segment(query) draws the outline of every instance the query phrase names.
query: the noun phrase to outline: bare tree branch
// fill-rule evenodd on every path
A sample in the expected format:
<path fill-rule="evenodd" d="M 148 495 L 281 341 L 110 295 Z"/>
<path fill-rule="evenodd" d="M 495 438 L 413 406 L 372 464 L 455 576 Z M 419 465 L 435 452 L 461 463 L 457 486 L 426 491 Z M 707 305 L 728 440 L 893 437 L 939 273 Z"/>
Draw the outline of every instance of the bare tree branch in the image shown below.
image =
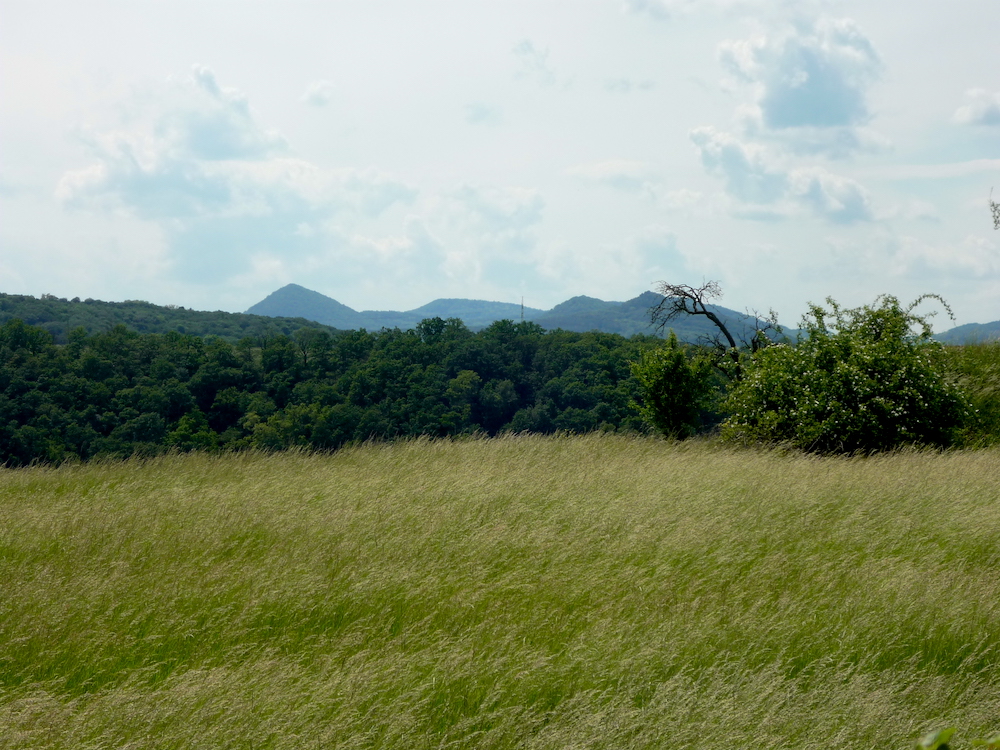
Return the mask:
<path fill-rule="evenodd" d="M 657 284 L 657 291 L 664 296 L 663 300 L 651 310 L 651 321 L 657 325 L 658 330 L 662 330 L 667 322 L 682 314 L 693 315 L 704 315 L 715 325 L 726 338 L 731 348 L 737 348 L 736 342 L 725 325 L 714 312 L 708 309 L 708 301 L 719 298 L 723 295 L 718 281 L 707 281 L 700 288 L 682 284 L 671 284 L 662 281 Z"/>
<path fill-rule="evenodd" d="M 707 337 L 706 343 L 716 350 L 719 357 L 716 367 L 733 380 L 741 380 L 743 375 L 741 351 L 749 350 L 753 353 L 770 344 L 769 332 L 781 333 L 774 311 L 770 311 L 766 318 L 762 318 L 756 313 L 747 313 L 746 318 L 754 320 L 753 331 L 749 337 L 740 336 L 739 342 L 726 324 L 710 307 L 710 302 L 722 298 L 722 290 L 718 281 L 710 280 L 698 287 L 661 281 L 656 284 L 656 291 L 664 297 L 659 303 L 650 309 L 651 323 L 661 332 L 670 321 L 682 315 L 703 315 L 720 331 L 716 337 Z"/>
<path fill-rule="evenodd" d="M 777 315 L 773 308 L 768 311 L 767 316 L 762 316 L 757 310 L 747 311 L 747 316 L 754 321 L 754 331 L 750 338 L 750 349 L 753 354 L 772 343 L 772 333 L 775 338 L 783 334 L 783 329 L 777 321 Z"/>

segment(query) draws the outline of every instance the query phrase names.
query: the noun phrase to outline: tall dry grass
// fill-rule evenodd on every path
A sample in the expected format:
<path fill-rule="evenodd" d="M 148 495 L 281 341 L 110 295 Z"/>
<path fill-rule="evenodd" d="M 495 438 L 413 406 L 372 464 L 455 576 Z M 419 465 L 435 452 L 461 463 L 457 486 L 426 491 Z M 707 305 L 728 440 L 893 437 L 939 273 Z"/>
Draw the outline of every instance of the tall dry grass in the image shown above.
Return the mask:
<path fill-rule="evenodd" d="M 902 453 L 867 459 L 835 459 L 596 435 L 571 438 L 530 437 L 367 446 L 327 456 L 303 454 L 184 455 L 154 460 L 0 472 L 0 748 L 78 748 L 904 748 L 930 728 L 957 723 L 968 737 L 1000 731 L 1000 452 Z"/>

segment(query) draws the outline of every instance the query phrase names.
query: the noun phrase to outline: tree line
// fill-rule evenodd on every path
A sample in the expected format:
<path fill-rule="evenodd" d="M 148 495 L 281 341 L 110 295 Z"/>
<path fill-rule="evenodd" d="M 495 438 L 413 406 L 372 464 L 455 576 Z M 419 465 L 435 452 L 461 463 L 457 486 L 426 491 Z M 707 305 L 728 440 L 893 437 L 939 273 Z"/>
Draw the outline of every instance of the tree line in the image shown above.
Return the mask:
<path fill-rule="evenodd" d="M 944 347 L 932 340 L 926 319 L 887 295 L 869 306 L 845 310 L 832 301 L 809 309 L 797 341 L 781 338 L 779 330 L 757 325 L 745 337 L 728 335 L 696 346 L 652 336 L 546 331 L 534 323 L 502 320 L 474 333 L 459 319 L 430 318 L 410 330 L 346 331 L 301 327 L 290 335 L 266 333 L 233 341 L 178 332 L 141 333 L 120 325 L 96 334 L 76 327 L 58 344 L 49 330 L 13 318 L 0 326 L 0 464 L 14 466 L 108 457 L 149 456 L 168 451 L 308 448 L 330 450 L 361 441 L 425 435 L 438 437 L 509 432 L 657 432 L 678 440 L 711 430 L 733 443 L 782 444 L 813 452 L 874 452 L 904 444 L 981 446 L 1000 441 L 1000 345 Z M 674 303 L 651 313 L 696 314 L 701 307 Z M 715 289 L 686 287 L 681 293 L 712 293 Z"/>
<path fill-rule="evenodd" d="M 39 298 L 26 295 L 0 294 L 0 324 L 16 319 L 49 331 L 56 343 L 66 344 L 70 332 L 80 327 L 89 333 L 106 332 L 119 323 L 139 333 L 165 333 L 172 331 L 200 336 L 216 336 L 233 343 L 247 337 L 259 338 L 281 335 L 291 336 L 302 327 L 333 332 L 333 328 L 303 318 L 273 317 L 241 313 L 199 311 L 175 305 L 162 306 L 139 300 L 116 302 L 76 298 L 69 300 L 46 293 Z"/>
<path fill-rule="evenodd" d="M 50 332 L 14 318 L 0 327 L 0 463 L 12 466 L 108 456 L 154 455 L 167 450 L 311 447 L 330 450 L 356 441 L 421 435 L 442 436 L 509 431 L 625 431 L 646 429 L 635 404 L 638 386 L 628 364 L 663 342 L 656 337 L 544 330 L 535 323 L 500 321 L 474 334 L 458 319 L 432 318 L 410 330 L 342 331 L 302 328 L 292 334 L 242 338 L 237 343 L 176 332 L 140 334 L 121 325 L 92 335 L 80 327 L 68 333 L 66 344 L 56 344 Z"/>

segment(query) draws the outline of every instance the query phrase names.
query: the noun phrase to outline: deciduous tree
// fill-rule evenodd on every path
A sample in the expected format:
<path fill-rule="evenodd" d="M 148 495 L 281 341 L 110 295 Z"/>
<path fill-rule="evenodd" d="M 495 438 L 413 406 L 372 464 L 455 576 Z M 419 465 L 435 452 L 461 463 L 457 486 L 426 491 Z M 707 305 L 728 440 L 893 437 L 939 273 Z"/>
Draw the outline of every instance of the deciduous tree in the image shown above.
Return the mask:
<path fill-rule="evenodd" d="M 700 412 L 707 403 L 712 389 L 708 362 L 703 359 L 689 359 L 672 330 L 663 347 L 645 351 L 641 359 L 631 365 L 632 372 L 640 386 L 640 395 L 633 403 L 647 422 L 667 437 L 682 439 L 694 435 L 699 425 Z"/>

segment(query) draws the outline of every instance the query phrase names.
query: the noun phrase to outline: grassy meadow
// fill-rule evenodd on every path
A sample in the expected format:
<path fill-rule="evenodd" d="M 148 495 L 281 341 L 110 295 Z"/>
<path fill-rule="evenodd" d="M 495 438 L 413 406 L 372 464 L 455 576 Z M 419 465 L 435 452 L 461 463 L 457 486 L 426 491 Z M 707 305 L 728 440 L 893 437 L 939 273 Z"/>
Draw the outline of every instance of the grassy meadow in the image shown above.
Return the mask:
<path fill-rule="evenodd" d="M 0 471 L 0 748 L 908 748 L 929 729 L 958 725 L 955 749 L 1000 731 L 1000 451 L 908 452 L 855 460 L 722 448 L 715 444 L 593 435 L 580 437 L 526 437 L 369 445 L 325 455 L 298 453 L 165 456 L 154 460 Z"/>

